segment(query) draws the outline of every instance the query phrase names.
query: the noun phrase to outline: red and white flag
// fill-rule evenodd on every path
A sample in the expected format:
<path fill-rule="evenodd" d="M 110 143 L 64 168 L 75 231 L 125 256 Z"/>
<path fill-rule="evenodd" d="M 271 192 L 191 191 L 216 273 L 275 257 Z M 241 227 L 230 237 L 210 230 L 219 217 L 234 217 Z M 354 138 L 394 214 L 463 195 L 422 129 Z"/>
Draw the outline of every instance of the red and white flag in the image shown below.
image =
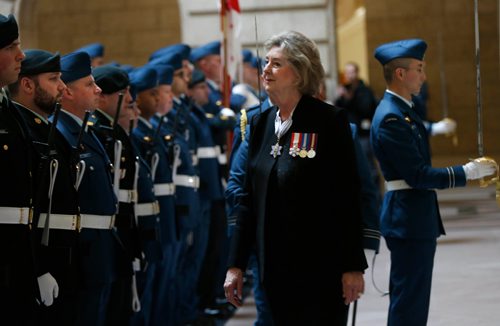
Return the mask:
<path fill-rule="evenodd" d="M 236 77 L 241 60 L 241 50 L 242 50 L 240 38 L 241 30 L 241 12 L 239 2 L 238 0 L 220 0 L 220 6 L 221 24 L 222 38 L 221 57 L 225 70 L 233 81 Z"/>

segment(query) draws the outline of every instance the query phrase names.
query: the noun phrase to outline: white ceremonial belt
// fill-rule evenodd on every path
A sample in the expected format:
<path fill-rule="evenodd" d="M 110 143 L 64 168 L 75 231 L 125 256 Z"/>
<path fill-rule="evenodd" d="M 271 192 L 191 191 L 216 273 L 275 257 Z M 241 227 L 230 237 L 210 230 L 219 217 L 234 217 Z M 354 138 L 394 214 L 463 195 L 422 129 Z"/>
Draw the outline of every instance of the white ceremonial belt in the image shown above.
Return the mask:
<path fill-rule="evenodd" d="M 0 207 L 0 224 L 24 224 L 26 225 L 31 222 L 31 212 L 30 208 L 26 207 Z"/>
<path fill-rule="evenodd" d="M 103 215 L 81 214 L 80 216 L 81 224 L 81 228 L 98 229 L 109 229 L 113 228 L 114 224 L 115 216 Z"/>
<path fill-rule="evenodd" d="M 154 215 L 159 214 L 160 210 L 158 201 L 153 202 L 136 204 L 136 215 L 139 216 L 143 216 Z"/>
<path fill-rule="evenodd" d="M 119 189 L 118 196 L 118 201 L 120 202 L 129 203 L 136 202 L 137 196 L 137 191 L 135 190 L 123 189 Z"/>
<path fill-rule="evenodd" d="M 156 196 L 161 196 L 174 195 L 175 193 L 175 184 L 173 183 L 161 183 L 159 184 L 154 184 L 154 191 Z"/>
<path fill-rule="evenodd" d="M 216 147 L 199 147 L 197 150 L 197 154 L 198 158 L 202 159 L 209 158 L 218 158 L 218 156 L 220 153 Z"/>
<path fill-rule="evenodd" d="M 55 214 L 50 214 L 49 227 L 50 229 L 73 230 L 78 229 L 79 225 L 79 215 Z M 47 214 L 46 213 L 42 213 L 39 218 L 38 224 L 38 228 L 44 228 Z"/>
<path fill-rule="evenodd" d="M 386 191 L 392 191 L 408 189 L 412 189 L 412 187 L 406 183 L 406 181 L 402 179 L 398 180 L 386 181 L 385 184 Z"/>
<path fill-rule="evenodd" d="M 195 188 L 195 189 L 199 188 L 199 178 L 198 176 L 180 175 L 175 175 L 173 179 L 174 182 L 176 186 L 181 186 Z"/>

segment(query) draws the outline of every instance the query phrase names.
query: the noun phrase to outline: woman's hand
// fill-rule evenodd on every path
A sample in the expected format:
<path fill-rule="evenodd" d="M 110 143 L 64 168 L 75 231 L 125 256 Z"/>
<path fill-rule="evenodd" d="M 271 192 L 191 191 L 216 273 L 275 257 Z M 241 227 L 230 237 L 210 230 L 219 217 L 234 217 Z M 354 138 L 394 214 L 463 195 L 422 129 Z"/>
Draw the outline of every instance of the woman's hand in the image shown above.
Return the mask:
<path fill-rule="evenodd" d="M 232 304 L 237 307 L 242 307 L 243 272 L 238 268 L 234 267 L 227 270 L 224 286 L 225 296 L 228 302 Z"/>

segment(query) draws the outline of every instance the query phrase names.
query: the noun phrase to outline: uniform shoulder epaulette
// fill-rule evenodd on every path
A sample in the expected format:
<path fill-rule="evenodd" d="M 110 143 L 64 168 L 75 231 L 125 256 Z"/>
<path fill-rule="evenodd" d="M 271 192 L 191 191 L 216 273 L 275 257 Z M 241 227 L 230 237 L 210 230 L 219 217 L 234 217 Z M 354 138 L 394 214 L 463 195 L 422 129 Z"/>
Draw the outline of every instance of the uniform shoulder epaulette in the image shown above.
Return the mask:
<path fill-rule="evenodd" d="M 241 109 L 240 112 L 240 128 L 241 138 L 243 142 L 245 140 L 246 132 L 246 128 L 248 121 L 247 117 L 247 113 L 245 109 Z"/>

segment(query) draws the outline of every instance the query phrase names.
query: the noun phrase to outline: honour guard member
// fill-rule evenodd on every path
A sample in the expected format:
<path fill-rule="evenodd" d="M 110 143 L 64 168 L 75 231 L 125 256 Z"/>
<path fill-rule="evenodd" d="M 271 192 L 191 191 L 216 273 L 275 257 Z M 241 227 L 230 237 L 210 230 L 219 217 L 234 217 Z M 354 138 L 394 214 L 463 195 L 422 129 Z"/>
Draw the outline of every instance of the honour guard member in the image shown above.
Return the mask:
<path fill-rule="evenodd" d="M 88 110 L 94 110 L 97 106 L 101 89 L 97 86 L 91 73 L 90 56 L 84 52 L 75 52 L 66 55 L 61 58 L 62 79 L 67 85 L 61 100 L 62 108 L 57 126 L 74 149 L 74 159 L 78 166 L 77 180 L 76 184 L 78 191 L 80 207 L 80 219 L 78 226 L 81 229 L 79 239 L 80 258 L 78 263 L 81 267 L 82 280 L 80 284 L 78 296 L 78 315 L 76 325 L 104 325 L 107 321 L 111 290 L 118 277 L 119 262 L 124 260 L 126 254 L 114 226 L 114 220 L 118 207 L 118 202 L 113 189 L 111 170 L 112 166 L 109 158 L 103 146 L 99 141 L 93 131 L 87 127 Z"/>
<path fill-rule="evenodd" d="M 187 86 L 182 63 L 182 57 L 179 52 L 153 60 L 150 64 L 161 62 L 170 66 L 174 69 L 172 82 L 173 102 L 173 107 L 164 117 L 156 113 L 150 120 L 154 128 L 158 128 L 160 136 L 163 140 L 167 148 L 168 154 L 172 159 L 173 181 L 176 187 L 176 203 L 179 225 L 180 246 L 177 277 L 176 279 L 178 308 L 176 310 L 178 314 L 176 318 L 178 323 L 191 322 L 197 318 L 196 304 L 193 300 L 204 253 L 199 253 L 198 239 L 194 239 L 194 232 L 201 222 L 199 195 L 198 191 L 200 182 L 198 173 L 195 167 L 192 154 L 196 145 L 193 141 L 189 127 L 190 109 L 182 99 L 186 92 Z"/>
<path fill-rule="evenodd" d="M 200 202 L 202 209 L 200 226 L 195 231 L 195 236 L 202 245 L 200 251 L 202 255 L 203 262 L 198 285 L 198 296 L 200 300 L 198 307 L 200 313 L 211 319 L 221 312 L 217 310 L 217 295 L 223 285 L 224 270 L 220 268 L 221 264 L 225 266 L 225 258 L 227 254 L 224 245 L 227 241 L 226 222 L 225 213 L 224 188 L 218 162 L 218 148 L 214 141 L 210 121 L 203 107 L 209 100 L 209 90 L 205 80 L 205 75 L 200 71 L 195 69 L 192 74 L 191 81 L 188 85 L 186 96 L 192 101 L 190 123 L 197 146 L 194 157 L 200 176 Z"/>
<path fill-rule="evenodd" d="M 33 252 L 32 215 L 34 191 L 33 187 L 32 172 L 34 168 L 31 156 L 32 152 L 28 129 L 19 113 L 10 99 L 6 95 L 5 90 L 1 88 L 0 93 L 0 167 L 2 182 L 0 189 L 0 254 L 2 258 L 0 262 L 0 313 L 5 321 L 12 324 L 17 323 L 23 325 L 35 325 L 37 303 L 40 299 L 38 287 L 44 288 L 49 278 L 40 278 L 35 267 Z M 16 20 L 13 15 L 6 16 L 0 15 L 0 60 L 2 64 L 0 68 L 0 87 L 6 86 L 17 81 L 22 61 L 25 56 L 20 46 L 18 26 Z"/>
<path fill-rule="evenodd" d="M 141 112 L 137 127 L 133 133 L 133 139 L 140 149 L 141 154 L 150 165 L 154 183 L 155 195 L 160 207 L 160 229 L 162 257 L 161 261 L 156 264 L 156 269 L 149 272 L 153 279 L 151 293 L 152 301 L 149 318 L 152 324 L 164 323 L 168 325 L 175 324 L 175 301 L 176 290 L 174 285 L 178 263 L 180 246 L 177 233 L 176 208 L 175 192 L 176 188 L 172 179 L 172 170 L 167 151 L 158 128 L 153 126 L 149 121 L 158 111 L 159 103 L 163 103 L 163 110 L 168 110 L 168 106 L 172 105 L 168 87 L 163 87 L 172 82 L 172 70 L 166 67 L 166 70 L 158 69 L 162 74 L 159 79 L 157 70 L 148 64 L 131 72 L 130 76 L 132 88 L 136 94 L 136 103 Z"/>
<path fill-rule="evenodd" d="M 75 52 L 85 52 L 90 56 L 91 60 L 91 65 L 92 67 L 96 67 L 100 66 L 104 64 L 104 59 L 105 51 L 104 45 L 98 42 L 94 43 L 88 44 L 74 51 Z"/>
<path fill-rule="evenodd" d="M 420 39 L 407 39 L 379 45 L 373 54 L 382 66 L 387 89 L 376 110 L 372 123 L 370 136 L 374 152 L 386 182 L 386 189 L 381 210 L 380 228 L 391 254 L 390 291 L 390 300 L 388 325 L 393 326 L 426 325 L 428 316 L 433 266 L 437 238 L 444 233 L 435 189 L 441 189 L 465 186 L 468 180 L 475 180 L 494 173 L 496 168 L 493 163 L 485 161 L 473 161 L 463 165 L 440 168 L 432 167 L 427 132 L 422 120 L 413 108 L 412 95 L 417 95 L 426 79 L 424 56 L 427 46 L 426 42 Z"/>
<path fill-rule="evenodd" d="M 111 300 L 111 306 L 112 312 L 108 320 L 111 324 L 122 325 L 127 322 L 133 311 L 140 309 L 137 305 L 138 300 L 136 288 L 132 286 L 133 272 L 139 271 L 142 254 L 139 241 L 138 221 L 135 212 L 135 206 L 137 202 L 137 181 L 139 170 L 139 158 L 133 147 L 127 131 L 134 113 L 130 104 L 132 100 L 129 90 L 129 78 L 127 73 L 122 69 L 108 65 L 104 65 L 93 69 L 92 74 L 98 87 L 102 90 L 100 94 L 98 107 L 89 120 L 92 129 L 103 145 L 109 157 L 113 159 L 113 187 L 119 202 L 118 211 L 115 217 L 115 226 L 128 256 L 122 263 L 123 268 L 118 270 L 119 278 L 113 289 Z"/>
<path fill-rule="evenodd" d="M 25 50 L 26 57 L 22 62 L 19 78 L 16 83 L 9 85 L 10 94 L 29 129 L 33 144 L 32 156 L 36 167 L 33 171 L 36 192 L 35 213 L 39 218 L 36 226 L 39 269 L 56 280 L 58 288 L 39 288 L 42 299 L 47 308 L 41 310 L 40 320 L 42 324 L 74 324 L 76 316 L 76 291 L 80 282 L 77 263 L 78 251 L 77 241 L 78 233 L 76 222 L 79 217 L 77 194 L 75 186 L 76 176 L 76 167 L 71 159 L 72 151 L 70 145 L 63 136 L 48 119 L 49 115 L 59 113 L 54 111 L 66 86 L 61 79 L 60 55 L 41 50 Z"/>
<path fill-rule="evenodd" d="M 250 50 L 246 49 L 242 49 L 242 75 L 241 82 L 233 86 L 232 90 L 232 94 L 239 94 L 245 97 L 245 101 L 240 108 L 245 109 L 258 105 L 260 101 L 259 98 L 261 92 L 259 90 L 259 83 L 258 78 L 260 78 L 259 73 L 260 69 L 259 68 L 260 61 L 259 58 L 255 57 Z"/>

